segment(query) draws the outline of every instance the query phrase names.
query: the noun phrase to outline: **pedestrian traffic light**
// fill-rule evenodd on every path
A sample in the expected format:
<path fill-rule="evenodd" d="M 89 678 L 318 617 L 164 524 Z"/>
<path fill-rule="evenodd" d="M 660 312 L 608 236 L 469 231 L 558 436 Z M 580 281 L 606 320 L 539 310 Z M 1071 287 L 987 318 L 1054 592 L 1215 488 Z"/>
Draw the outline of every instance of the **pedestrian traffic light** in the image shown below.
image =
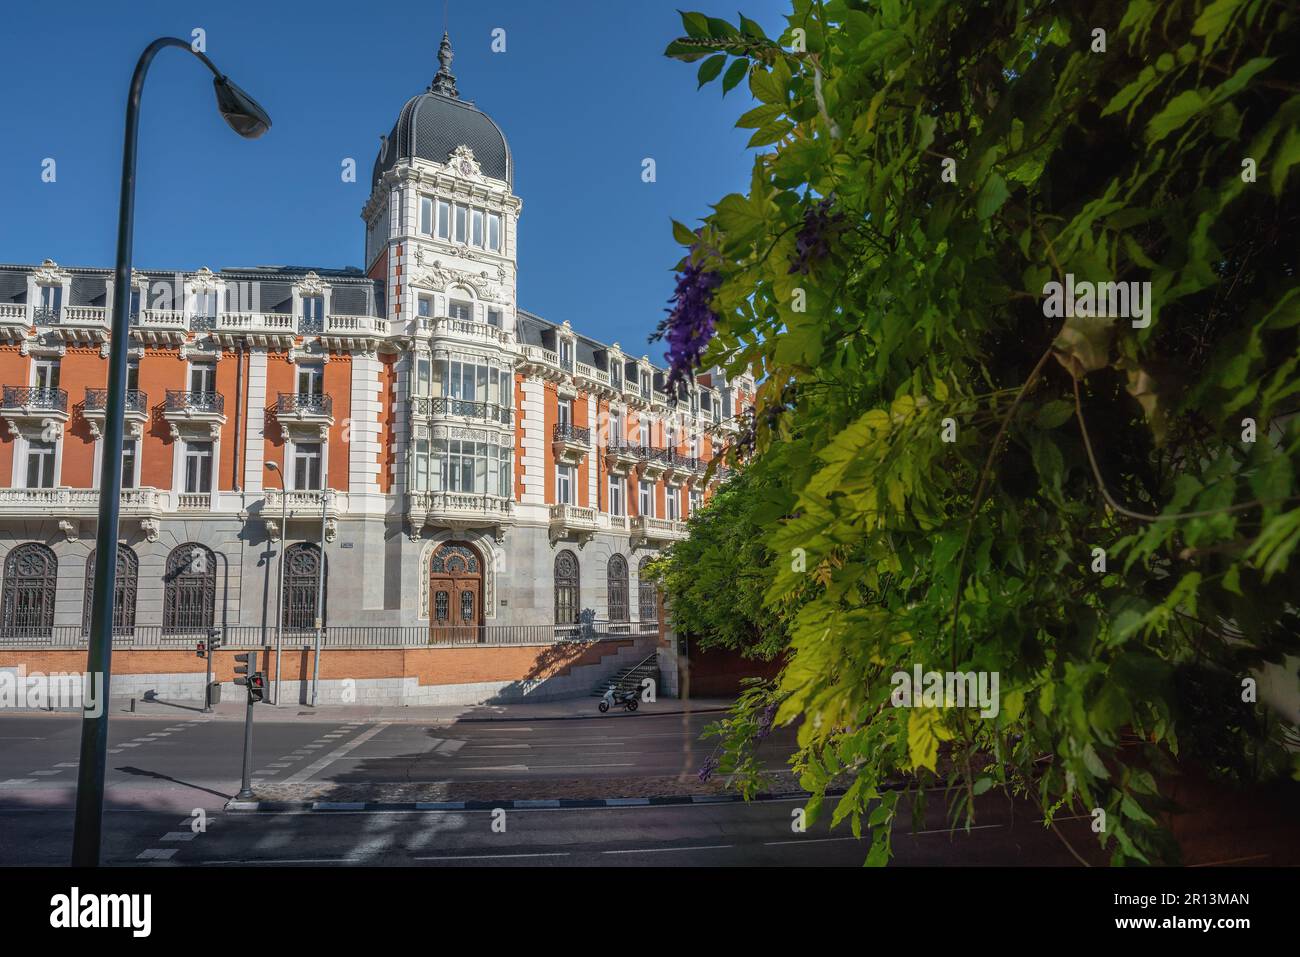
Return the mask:
<path fill-rule="evenodd" d="M 264 700 L 266 688 L 266 677 L 264 673 L 256 672 L 249 676 L 248 682 L 249 694 L 253 702 L 260 702 Z"/>
<path fill-rule="evenodd" d="M 206 658 L 207 654 L 205 642 L 199 641 L 196 645 L 196 656 L 200 658 Z"/>
<path fill-rule="evenodd" d="M 255 668 L 255 652 L 246 652 L 235 655 L 236 665 L 234 669 L 235 676 L 234 683 L 238 685 L 245 686 L 249 685 L 249 676 Z"/>

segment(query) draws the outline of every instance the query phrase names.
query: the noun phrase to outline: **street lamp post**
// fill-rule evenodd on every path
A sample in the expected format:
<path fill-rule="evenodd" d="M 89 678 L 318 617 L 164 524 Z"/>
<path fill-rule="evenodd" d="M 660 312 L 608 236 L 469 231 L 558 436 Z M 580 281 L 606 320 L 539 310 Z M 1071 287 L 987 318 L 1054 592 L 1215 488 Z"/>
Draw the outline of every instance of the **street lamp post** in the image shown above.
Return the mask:
<path fill-rule="evenodd" d="M 171 36 L 154 40 L 140 55 L 131 80 L 125 118 L 113 309 L 103 446 L 108 451 L 102 457 L 93 594 L 87 669 L 90 676 L 102 675 L 101 705 L 96 715 L 83 709 L 83 717 L 72 855 L 73 866 L 99 865 L 107 746 L 114 600 L 121 479 L 121 458 L 128 359 L 130 284 L 140 102 L 146 73 L 157 52 L 170 45 L 192 52 L 213 74 L 218 108 L 231 128 L 246 138 L 260 137 L 272 125 L 269 116 L 255 101 L 224 76 L 204 53 L 194 50 L 188 42 Z"/>
<path fill-rule="evenodd" d="M 283 472 L 275 462 L 266 462 L 267 469 L 278 473 L 280 477 L 282 512 L 280 530 L 281 547 L 279 551 L 278 564 L 277 604 L 276 617 L 276 661 L 274 691 L 274 704 L 278 707 L 281 702 L 280 693 L 283 608 L 284 553 L 287 547 L 287 488 Z"/>

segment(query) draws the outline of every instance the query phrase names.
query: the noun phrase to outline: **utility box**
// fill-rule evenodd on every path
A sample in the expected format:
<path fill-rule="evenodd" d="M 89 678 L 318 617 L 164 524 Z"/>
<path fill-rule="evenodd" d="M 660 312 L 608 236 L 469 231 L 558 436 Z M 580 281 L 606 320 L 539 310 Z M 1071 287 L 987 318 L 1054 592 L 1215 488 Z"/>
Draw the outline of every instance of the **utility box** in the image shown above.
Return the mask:
<path fill-rule="evenodd" d="M 220 681 L 213 681 L 207 685 L 207 704 L 209 707 L 220 703 L 222 690 Z"/>

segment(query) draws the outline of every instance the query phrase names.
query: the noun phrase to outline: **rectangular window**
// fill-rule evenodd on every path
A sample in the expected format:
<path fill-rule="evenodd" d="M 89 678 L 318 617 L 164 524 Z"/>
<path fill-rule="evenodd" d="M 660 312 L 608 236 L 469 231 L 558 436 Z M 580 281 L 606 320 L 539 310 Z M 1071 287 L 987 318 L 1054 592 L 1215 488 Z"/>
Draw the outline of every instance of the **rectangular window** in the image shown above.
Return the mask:
<path fill-rule="evenodd" d="M 55 445 L 54 441 L 32 440 L 28 442 L 27 457 L 27 488 L 54 488 L 55 452 Z"/>
<path fill-rule="evenodd" d="M 556 501 L 560 504 L 575 504 L 574 496 L 576 489 L 575 467 L 571 465 L 558 465 L 557 470 Z"/>
<path fill-rule="evenodd" d="M 420 295 L 417 302 L 417 314 L 421 320 L 421 325 L 427 325 L 426 320 L 433 318 L 433 297 L 426 295 Z"/>
<path fill-rule="evenodd" d="M 415 472 L 414 485 L 417 492 L 428 491 L 429 481 L 429 441 L 425 439 L 417 439 L 415 445 Z"/>
<path fill-rule="evenodd" d="M 499 252 L 501 248 L 501 219 L 500 214 L 490 213 L 487 218 L 488 233 L 487 234 L 487 247 L 490 251 Z"/>
<path fill-rule="evenodd" d="M 128 391 L 138 391 L 139 387 L 139 360 L 129 360 L 127 372 L 127 383 L 126 387 Z"/>
<path fill-rule="evenodd" d="M 449 315 L 451 318 L 467 322 L 472 320 L 472 304 L 460 301 L 452 301 L 449 305 Z"/>
<path fill-rule="evenodd" d="M 429 358 L 426 356 L 421 356 L 417 358 L 416 367 L 416 394 L 426 396 L 430 394 L 431 383 L 430 376 L 430 371 L 431 367 Z"/>
<path fill-rule="evenodd" d="M 639 484 L 638 507 L 639 514 L 646 517 L 654 517 L 654 484 L 646 480 L 640 480 Z"/>
<path fill-rule="evenodd" d="M 466 243 L 468 210 L 466 206 L 458 204 L 455 207 L 455 226 L 454 241 L 458 243 Z"/>
<path fill-rule="evenodd" d="M 210 363 L 195 363 L 190 365 L 190 391 L 196 393 L 213 393 L 215 389 L 215 365 Z"/>
<path fill-rule="evenodd" d="M 648 419 L 644 416 L 638 417 L 638 444 L 644 448 L 651 448 L 650 431 L 650 425 Z"/>
<path fill-rule="evenodd" d="M 309 323 L 319 323 L 323 321 L 323 296 L 306 296 L 301 299 L 302 307 L 302 318 Z"/>
<path fill-rule="evenodd" d="M 670 487 L 667 489 L 666 500 L 666 518 L 675 521 L 679 519 L 680 497 L 680 492 Z"/>
<path fill-rule="evenodd" d="M 321 486 L 321 480 L 323 453 L 322 445 L 316 443 L 295 445 L 294 460 L 295 488 L 299 490 L 319 490 Z"/>
<path fill-rule="evenodd" d="M 420 233 L 426 235 L 432 235 L 433 229 L 433 200 L 428 197 L 421 197 L 420 202 Z"/>
<path fill-rule="evenodd" d="M 622 367 L 620 362 L 612 362 L 609 367 L 612 386 L 617 389 L 621 389 L 622 385 L 623 374 Z"/>
<path fill-rule="evenodd" d="M 625 442 L 625 436 L 622 412 L 611 410 L 609 414 L 608 425 L 608 435 L 607 444 L 612 447 L 622 446 Z"/>
<path fill-rule="evenodd" d="M 60 366 L 59 359 L 37 359 L 34 363 L 34 387 L 41 390 L 58 390 Z"/>
<path fill-rule="evenodd" d="M 61 285 L 53 286 L 39 286 L 39 307 L 52 313 L 57 318 L 61 308 L 63 289 Z"/>
<path fill-rule="evenodd" d="M 566 399 L 558 401 L 557 410 L 557 420 L 559 425 L 563 427 L 568 427 L 572 425 L 572 419 L 573 415 L 572 408 L 572 400 Z"/>
<path fill-rule="evenodd" d="M 322 365 L 306 364 L 299 364 L 297 376 L 297 395 L 302 396 L 319 396 L 323 394 L 323 369 Z"/>
<path fill-rule="evenodd" d="M 558 344 L 558 355 L 561 368 L 571 372 L 573 368 L 573 343 L 566 339 L 561 339 Z"/>
<path fill-rule="evenodd" d="M 193 298 L 193 305 L 192 316 L 203 318 L 215 318 L 217 314 L 217 293 L 214 289 L 207 291 L 195 291 Z"/>
<path fill-rule="evenodd" d="M 622 516 L 626 514 L 625 491 L 624 480 L 612 474 L 609 478 L 609 514 L 615 516 Z"/>
<path fill-rule="evenodd" d="M 484 247 L 484 214 L 482 210 L 476 209 L 472 209 L 470 216 L 471 233 L 470 237 L 471 245 L 480 248 Z"/>
<path fill-rule="evenodd" d="M 498 328 L 502 328 L 502 313 L 500 309 L 490 308 L 487 311 L 487 320 L 489 325 Z"/>
<path fill-rule="evenodd" d="M 127 439 L 123 441 L 121 488 L 135 488 L 135 479 L 138 442 L 133 439 Z"/>
<path fill-rule="evenodd" d="M 141 293 L 139 288 L 133 286 L 130 294 L 129 311 L 129 315 L 132 319 L 138 317 L 141 305 Z"/>
<path fill-rule="evenodd" d="M 212 487 L 213 444 L 209 441 L 186 442 L 184 465 L 184 492 L 189 493 L 211 493 Z"/>
<path fill-rule="evenodd" d="M 439 200 L 437 203 L 437 236 L 445 240 L 450 238 L 450 229 L 451 209 L 450 205 L 447 201 Z"/>
<path fill-rule="evenodd" d="M 702 505 L 702 493 L 697 490 L 692 490 L 689 495 L 689 514 L 694 515 L 698 512 Z"/>
<path fill-rule="evenodd" d="M 691 458 L 699 458 L 699 437 L 695 435 L 691 435 L 689 442 L 689 449 L 688 453 Z"/>

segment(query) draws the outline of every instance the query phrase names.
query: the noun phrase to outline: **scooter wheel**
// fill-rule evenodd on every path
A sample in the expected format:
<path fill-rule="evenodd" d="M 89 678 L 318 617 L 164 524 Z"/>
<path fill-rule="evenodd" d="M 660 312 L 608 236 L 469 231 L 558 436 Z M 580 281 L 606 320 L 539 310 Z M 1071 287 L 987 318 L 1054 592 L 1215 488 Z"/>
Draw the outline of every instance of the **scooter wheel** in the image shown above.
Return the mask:
<path fill-rule="evenodd" d="M 640 704 L 637 699 L 634 698 L 628 702 L 626 706 L 629 712 L 635 712 Z"/>
<path fill-rule="evenodd" d="M 606 713 L 609 709 L 609 705 L 607 701 L 602 701 L 598 704 L 598 708 L 601 713 Z"/>

